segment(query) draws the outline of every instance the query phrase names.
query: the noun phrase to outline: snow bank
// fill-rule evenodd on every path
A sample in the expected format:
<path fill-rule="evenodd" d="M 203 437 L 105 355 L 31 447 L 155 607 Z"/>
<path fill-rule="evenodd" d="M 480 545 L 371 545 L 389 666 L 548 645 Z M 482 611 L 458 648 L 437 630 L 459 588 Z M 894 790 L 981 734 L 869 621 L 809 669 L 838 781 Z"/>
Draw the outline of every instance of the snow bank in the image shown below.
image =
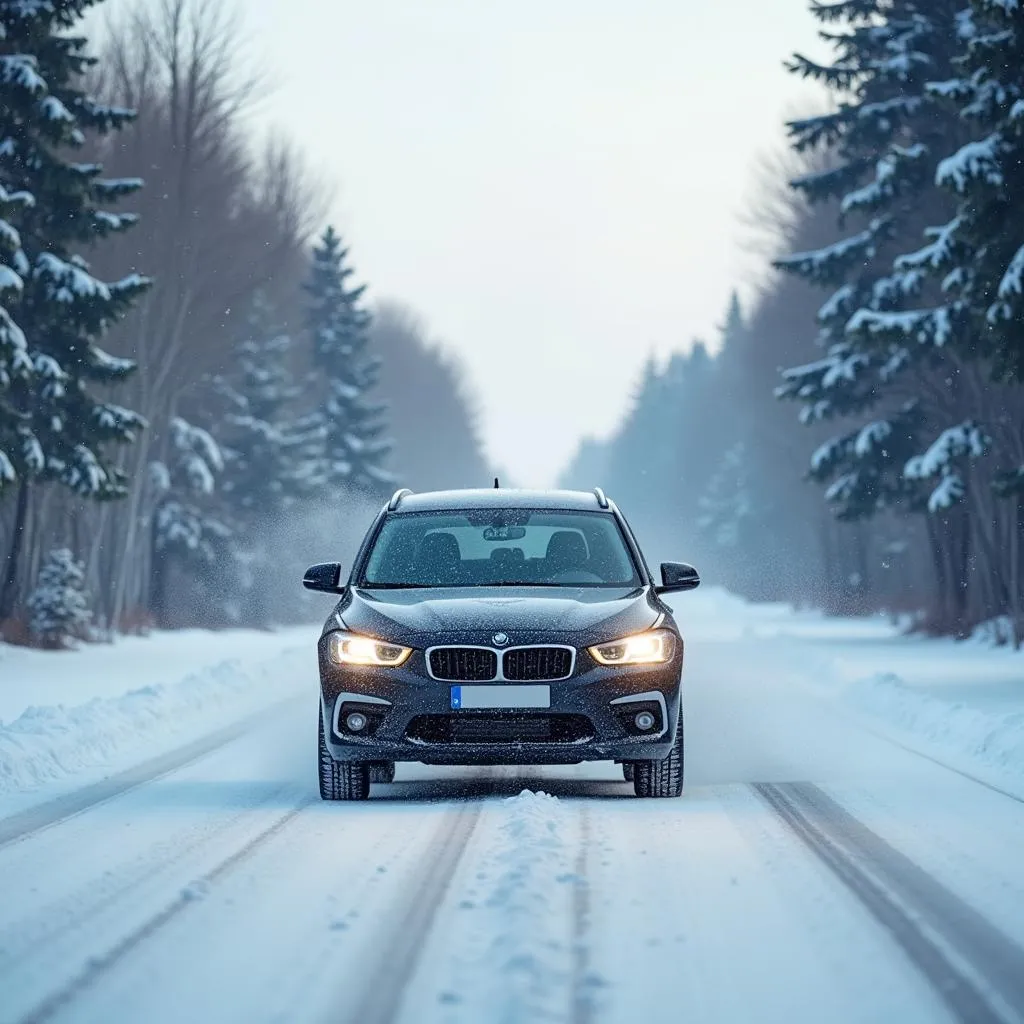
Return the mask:
<path fill-rule="evenodd" d="M 893 673 L 879 673 L 848 685 L 843 694 L 844 702 L 856 710 L 876 717 L 956 757 L 965 757 L 1006 774 L 1024 779 L 1024 700 L 1020 710 L 1004 712 L 985 711 L 961 702 L 952 702 L 921 693 Z"/>
<path fill-rule="evenodd" d="M 304 626 L 272 631 L 238 629 L 218 631 L 196 629 L 154 632 L 146 636 L 119 636 L 111 643 L 85 644 L 72 651 L 51 652 L 0 644 L 0 721 L 11 721 L 33 705 L 79 704 L 95 697 L 116 697 L 143 686 L 173 685 L 190 675 L 229 660 L 237 660 L 248 670 L 287 651 L 305 647 L 307 672 L 316 670 L 315 649 L 319 626 Z"/>
<path fill-rule="evenodd" d="M 0 795 L 32 790 L 88 770 L 119 768 L 184 744 L 299 693 L 315 680 L 314 649 L 305 629 L 299 633 L 305 643 L 296 646 L 296 630 L 277 634 L 199 634 L 178 636 L 176 657 L 166 650 L 169 635 L 60 653 L 6 649 L 0 664 L 0 689 L 6 690 L 4 704 L 24 708 L 10 721 L 0 721 Z M 46 702 L 51 694 L 67 695 L 69 687 L 76 687 L 80 701 Z M 161 680 L 141 688 L 132 686 L 139 677 Z M 43 703 L 24 705 L 25 695 L 33 691 Z M 102 681 L 96 674 L 105 664 L 107 671 Z"/>
<path fill-rule="evenodd" d="M 1014 631 L 1012 619 L 1008 616 L 1000 616 L 981 623 L 973 630 L 969 639 L 963 642 L 978 644 L 987 647 L 1006 647 L 1014 643 Z"/>

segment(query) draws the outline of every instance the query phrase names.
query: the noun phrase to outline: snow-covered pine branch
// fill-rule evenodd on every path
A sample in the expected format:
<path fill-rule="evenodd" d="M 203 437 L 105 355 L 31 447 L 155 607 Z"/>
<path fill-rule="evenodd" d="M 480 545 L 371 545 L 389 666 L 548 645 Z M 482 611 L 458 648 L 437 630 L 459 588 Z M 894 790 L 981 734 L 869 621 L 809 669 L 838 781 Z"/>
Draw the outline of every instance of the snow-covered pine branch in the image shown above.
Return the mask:
<path fill-rule="evenodd" d="M 966 484 L 958 463 L 963 461 L 982 458 L 990 450 L 991 440 L 976 422 L 968 422 L 944 429 L 924 452 L 909 459 L 903 469 L 906 480 L 931 482 L 933 486 L 927 502 L 928 512 L 935 513 L 948 511 L 966 495 Z"/>

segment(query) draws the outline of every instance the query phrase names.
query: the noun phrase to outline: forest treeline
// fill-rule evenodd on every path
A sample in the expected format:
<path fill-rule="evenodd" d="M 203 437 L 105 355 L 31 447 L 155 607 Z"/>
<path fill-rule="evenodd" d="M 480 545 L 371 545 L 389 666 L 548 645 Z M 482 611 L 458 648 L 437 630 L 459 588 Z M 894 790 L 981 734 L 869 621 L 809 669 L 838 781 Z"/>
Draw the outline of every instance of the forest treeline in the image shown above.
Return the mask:
<path fill-rule="evenodd" d="M 61 633 L 197 624 L 261 624 L 308 615 L 295 582 L 309 559 L 343 555 L 365 526 L 366 511 L 398 482 L 472 485 L 488 478 L 473 402 L 456 362 L 433 343 L 417 316 L 394 301 L 372 304 L 342 238 L 325 224 L 329 198 L 301 151 L 275 135 L 266 143 L 252 135 L 264 83 L 253 71 L 229 6 L 194 0 L 138 0 L 86 37 L 84 16 L 99 0 L 0 5 L 0 620 L 8 637 L 58 643 Z M 424 384 L 430 388 L 433 442 L 422 430 Z"/>
<path fill-rule="evenodd" d="M 907 612 L 928 632 L 966 637 L 983 623 L 996 640 L 1020 644 L 1024 636 L 1024 389 L 1024 9 L 1012 0 L 844 0 L 809 5 L 834 56 L 823 64 L 795 54 L 787 69 L 826 88 L 831 101 L 823 113 L 790 121 L 787 190 L 769 188 L 752 220 L 777 231 L 772 275 L 753 301 L 724 310 L 720 337 L 645 371 L 629 416 L 608 441 L 586 441 L 563 477 L 567 485 L 590 486 L 600 480 L 632 510 L 639 531 L 655 549 L 693 558 L 710 577 L 754 598 L 793 601 L 844 613 Z"/>
<path fill-rule="evenodd" d="M 308 615 L 294 582 L 307 560 L 345 555 L 383 495 L 398 484 L 423 487 L 474 484 L 488 477 L 471 397 L 458 367 L 400 302 L 372 302 L 345 242 L 327 222 L 328 198 L 299 148 L 252 135 L 261 89 L 228 6 L 195 0 L 136 0 L 89 38 L 83 16 L 102 0 L 51 0 L 0 5 L 0 618 L 6 637 L 58 645 L 64 636 L 150 626 L 261 624 Z M 819 83 L 830 99 L 822 112 L 789 122 L 789 158 L 768 171 L 751 222 L 774 242 L 767 281 L 753 300 L 724 309 L 720 336 L 646 368 L 629 414 L 608 441 L 585 443 L 564 476 L 566 484 L 605 487 L 620 498 L 652 552 L 693 559 L 709 577 L 753 598 L 807 603 L 838 613 L 905 612 L 929 632 L 966 637 L 983 622 L 996 638 L 1019 644 L 1024 636 L 1024 10 L 1012 0 L 836 0 L 809 4 L 833 56 L 823 64 L 795 54 L 788 71 Z"/>

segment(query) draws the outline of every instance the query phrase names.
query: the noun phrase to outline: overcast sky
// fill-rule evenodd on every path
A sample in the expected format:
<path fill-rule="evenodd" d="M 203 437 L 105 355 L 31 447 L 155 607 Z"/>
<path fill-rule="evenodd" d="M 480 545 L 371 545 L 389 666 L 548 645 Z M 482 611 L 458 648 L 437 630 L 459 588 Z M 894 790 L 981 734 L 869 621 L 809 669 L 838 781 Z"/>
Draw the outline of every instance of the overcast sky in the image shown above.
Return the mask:
<path fill-rule="evenodd" d="M 247 0 L 242 5 L 257 51 L 266 54 L 277 90 L 261 110 L 267 125 L 281 126 L 311 154 L 318 170 L 336 186 L 335 217 L 374 296 L 400 299 L 418 310 L 436 337 L 461 356 L 479 399 L 488 454 L 520 484 L 549 485 L 584 434 L 607 435 L 628 406 L 631 389 L 647 356 L 686 347 L 694 336 L 712 338 L 731 291 L 752 269 L 738 215 L 751 195 L 756 158 L 779 144 L 783 114 L 809 95 L 780 65 L 793 48 L 815 49 L 814 23 L 803 0 Z"/>

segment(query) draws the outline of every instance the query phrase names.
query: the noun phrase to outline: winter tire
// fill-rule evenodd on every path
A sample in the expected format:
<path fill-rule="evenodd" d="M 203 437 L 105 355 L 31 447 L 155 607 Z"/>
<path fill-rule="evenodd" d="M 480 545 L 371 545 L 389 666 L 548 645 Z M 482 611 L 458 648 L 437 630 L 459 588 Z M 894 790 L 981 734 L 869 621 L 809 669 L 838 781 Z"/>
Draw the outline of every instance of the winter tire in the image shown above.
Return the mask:
<path fill-rule="evenodd" d="M 384 762 L 375 762 L 370 765 L 370 783 L 391 783 L 394 781 L 396 770 L 395 762 L 386 761 Z"/>
<path fill-rule="evenodd" d="M 326 744 L 322 706 L 319 713 L 318 743 L 319 761 L 319 786 L 321 798 L 327 801 L 352 800 L 363 800 L 368 797 L 370 785 L 370 765 L 363 763 L 343 762 L 335 761 Z"/>
<path fill-rule="evenodd" d="M 637 797 L 667 798 L 681 796 L 683 790 L 684 772 L 684 732 L 682 712 L 680 712 L 674 745 L 668 756 L 664 760 L 642 761 L 634 762 L 634 790 Z"/>
<path fill-rule="evenodd" d="M 628 782 L 634 781 L 635 770 L 634 769 L 634 762 L 623 762 L 621 766 L 624 778 Z"/>

